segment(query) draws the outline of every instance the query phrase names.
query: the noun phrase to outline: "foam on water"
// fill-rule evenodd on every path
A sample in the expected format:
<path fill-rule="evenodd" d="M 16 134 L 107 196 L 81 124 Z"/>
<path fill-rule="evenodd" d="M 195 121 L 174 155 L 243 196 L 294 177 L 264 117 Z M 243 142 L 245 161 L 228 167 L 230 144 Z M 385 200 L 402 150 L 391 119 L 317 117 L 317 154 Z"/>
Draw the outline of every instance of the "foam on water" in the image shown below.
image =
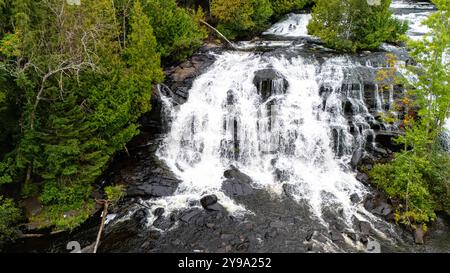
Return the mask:
<path fill-rule="evenodd" d="M 391 9 L 394 13 L 394 17 L 404 21 L 408 22 L 409 28 L 407 33 L 408 37 L 414 40 L 418 40 L 422 38 L 426 34 L 431 30 L 427 26 L 422 23 L 435 9 L 434 5 L 429 3 L 425 2 L 414 3 L 401 0 L 394 0 L 391 5 Z"/>
<path fill-rule="evenodd" d="M 311 14 L 296 14 L 292 13 L 288 14 L 286 19 L 279 22 L 275 24 L 265 32 L 262 34 L 267 35 L 274 35 L 284 37 L 304 37 L 308 36 L 307 26 L 311 18 Z"/>
<path fill-rule="evenodd" d="M 245 210 L 221 192 L 224 171 L 233 165 L 253 178 L 256 187 L 265 188 L 280 194 L 284 185 L 288 186 L 295 199 L 307 201 L 315 215 L 320 218 L 324 208 L 333 209 L 342 208 L 348 223 L 356 210 L 348 197 L 354 193 L 361 196 L 366 190 L 345 167 L 356 144 L 361 145 L 364 137 L 359 138 L 352 135 L 347 121 L 343 115 L 340 91 L 344 78 L 343 68 L 353 65 L 345 58 L 332 58 L 321 65 L 316 62 L 298 57 L 289 61 L 284 58 L 264 57 L 248 53 L 223 53 L 209 71 L 197 78 L 191 90 L 188 101 L 177 110 L 168 135 L 158 154 L 182 181 L 174 197 L 165 198 L 163 202 L 169 202 L 164 206 L 179 209 L 191 201 L 200 199 L 205 194 L 218 194 L 222 204 L 235 212 L 241 212 Z M 269 67 L 280 73 L 289 84 L 286 91 L 274 85 L 274 93 L 266 100 L 262 99 L 253 81 L 256 72 Z M 323 100 L 318 91 L 323 84 L 332 89 L 332 93 L 323 105 Z M 333 149 L 337 145 L 344 147 L 341 155 L 337 157 Z M 333 130 L 340 132 L 339 143 L 333 143 Z M 275 173 L 283 173 L 282 177 L 276 177 Z M 240 148 L 235 149 L 237 140 Z M 230 104 L 230 94 L 234 100 Z"/>

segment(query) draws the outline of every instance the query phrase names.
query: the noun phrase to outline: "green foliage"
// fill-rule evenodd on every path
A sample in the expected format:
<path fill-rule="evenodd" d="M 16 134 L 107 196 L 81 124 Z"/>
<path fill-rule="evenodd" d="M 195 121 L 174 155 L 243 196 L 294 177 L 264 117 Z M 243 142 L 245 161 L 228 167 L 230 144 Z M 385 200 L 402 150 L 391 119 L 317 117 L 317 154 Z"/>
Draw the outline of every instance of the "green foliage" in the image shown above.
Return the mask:
<path fill-rule="evenodd" d="M 300 10 L 306 6 L 308 4 L 310 4 L 314 1 L 310 0 L 270 0 L 274 13 L 275 17 L 279 17 L 287 13 L 291 12 L 295 10 Z"/>
<path fill-rule="evenodd" d="M 313 8 L 312 19 L 308 26 L 309 33 L 321 38 L 325 43 L 329 47 L 344 51 L 350 51 L 354 52 L 365 49 L 377 49 L 382 42 L 396 42 L 401 40 L 403 35 L 407 30 L 407 24 L 393 18 L 389 8 L 391 0 L 380 0 L 380 5 L 369 5 L 367 1 L 355 0 L 318 0 L 315 7 Z"/>
<path fill-rule="evenodd" d="M 11 241 L 14 237 L 16 232 L 15 228 L 15 224 L 19 221 L 21 217 L 21 213 L 19 209 L 15 206 L 13 200 L 7 199 L 0 195 L 0 247 L 6 242 Z"/>
<path fill-rule="evenodd" d="M 450 32 L 449 28 L 450 8 L 445 0 L 436 0 L 434 1 L 439 10 L 428 18 L 424 23 L 432 30 L 422 40 L 408 43 L 411 50 L 411 54 L 420 65 L 408 68 L 419 77 L 416 82 L 412 82 L 412 88 L 407 93 L 416 99 L 408 102 L 410 109 L 419 109 L 416 117 L 412 116 L 409 111 L 405 118 L 404 125 L 405 134 L 399 137 L 397 141 L 405 146 L 405 151 L 396 154 L 394 160 L 388 164 L 376 165 L 371 174 L 376 184 L 392 197 L 403 201 L 397 208 L 396 219 L 402 223 L 414 227 L 420 223 L 425 223 L 435 219 L 435 211 L 443 211 L 450 215 L 450 153 L 441 150 L 439 142 L 439 135 L 443 132 L 445 120 L 450 117 L 449 70 L 449 60 L 444 57 L 450 52 Z"/>
<path fill-rule="evenodd" d="M 163 76 L 157 42 L 148 16 L 143 11 L 140 1 L 133 1 L 122 5 L 119 0 L 112 6 L 110 0 L 82 1 L 82 5 L 61 7 L 66 1 L 51 0 L 40 2 L 31 1 L 19 8 L 19 2 L 9 5 L 8 13 L 12 25 L 4 28 L 14 30 L 0 41 L 0 128 L 3 132 L 0 136 L 0 184 L 15 182 L 22 184 L 22 196 L 38 195 L 45 207 L 42 213 L 32 219 L 46 226 L 54 225 L 58 228 L 73 228 L 86 219 L 95 207 L 91 196 L 92 184 L 103 172 L 109 161 L 116 152 L 124 149 L 125 145 L 138 133 L 137 119 L 151 108 L 150 101 L 153 85 L 162 80 Z M 16 16 L 27 18 L 28 24 L 13 25 Z M 53 10 L 62 10 L 61 19 L 54 15 Z"/>
<path fill-rule="evenodd" d="M 170 61 L 182 61 L 195 52 L 202 44 L 202 42 L 207 36 L 206 30 L 200 26 L 199 17 L 198 13 L 178 7 L 175 0 L 143 0 L 143 8 L 145 13 L 148 17 L 153 28 L 156 39 L 158 43 L 158 51 L 163 59 Z"/>
<path fill-rule="evenodd" d="M 109 186 L 104 188 L 107 198 L 107 200 L 113 204 L 114 204 L 120 201 L 125 195 L 125 189 L 124 185 L 115 185 L 113 186 Z"/>
<path fill-rule="evenodd" d="M 217 29 L 230 39 L 234 39 L 238 37 L 247 36 L 262 30 L 267 27 L 268 20 L 272 16 L 273 12 L 270 1 L 266 0 L 213 0 L 211 3 L 211 13 L 219 22 Z"/>

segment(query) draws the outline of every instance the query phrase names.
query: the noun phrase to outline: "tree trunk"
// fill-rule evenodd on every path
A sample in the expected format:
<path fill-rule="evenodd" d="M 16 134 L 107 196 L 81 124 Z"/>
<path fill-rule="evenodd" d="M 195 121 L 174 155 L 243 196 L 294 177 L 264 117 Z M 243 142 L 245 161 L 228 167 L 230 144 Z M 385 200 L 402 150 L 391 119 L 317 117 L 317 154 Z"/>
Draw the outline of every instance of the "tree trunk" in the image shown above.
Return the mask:
<path fill-rule="evenodd" d="M 98 246 L 100 242 L 100 240 L 104 226 L 106 218 L 108 211 L 109 202 L 108 201 L 104 201 L 104 207 L 102 215 L 102 219 L 99 231 L 97 237 L 93 252 L 94 253 L 96 253 L 98 248 Z"/>

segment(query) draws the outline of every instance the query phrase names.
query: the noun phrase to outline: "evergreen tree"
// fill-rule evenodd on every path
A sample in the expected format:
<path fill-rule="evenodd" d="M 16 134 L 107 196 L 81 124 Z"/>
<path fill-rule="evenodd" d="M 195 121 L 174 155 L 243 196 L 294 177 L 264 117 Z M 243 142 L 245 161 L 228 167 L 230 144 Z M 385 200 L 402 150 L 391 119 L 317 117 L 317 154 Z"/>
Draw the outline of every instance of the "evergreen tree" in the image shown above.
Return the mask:
<path fill-rule="evenodd" d="M 373 3 L 365 0 L 317 0 L 315 7 L 313 8 L 312 19 L 308 25 L 308 32 L 320 38 L 327 46 L 344 51 L 350 51 L 354 52 L 365 49 L 377 49 L 382 42 L 398 42 L 407 30 L 407 24 L 401 22 L 394 18 L 389 10 L 391 0 L 382 0 Z"/>

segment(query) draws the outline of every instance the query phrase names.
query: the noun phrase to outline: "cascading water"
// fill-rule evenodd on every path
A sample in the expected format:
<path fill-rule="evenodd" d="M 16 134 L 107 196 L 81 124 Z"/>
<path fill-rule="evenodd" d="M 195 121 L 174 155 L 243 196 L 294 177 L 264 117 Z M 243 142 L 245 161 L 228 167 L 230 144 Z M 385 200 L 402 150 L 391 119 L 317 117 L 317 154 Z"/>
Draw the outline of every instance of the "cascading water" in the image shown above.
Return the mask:
<path fill-rule="evenodd" d="M 169 131 L 157 153 L 158 157 L 164 161 L 175 175 L 182 181 L 173 195 L 146 201 L 152 207 L 164 207 L 165 214 L 201 205 L 197 201 L 205 195 L 215 194 L 228 212 L 234 216 L 244 216 L 253 212 L 223 191 L 224 172 L 235 167 L 253 179 L 252 187 L 265 190 L 281 198 L 286 191 L 297 202 L 303 204 L 322 225 L 328 225 L 324 212 L 330 211 L 339 216 L 351 231 L 354 227 L 354 218 L 370 221 L 372 228 L 376 230 L 373 224 L 380 220 L 364 209 L 360 203 L 351 201 L 350 196 L 357 196 L 360 201 L 369 190 L 356 179 L 356 174 L 350 165 L 355 152 L 377 149 L 376 137 L 379 130 L 395 130 L 395 124 L 391 125 L 379 121 L 379 116 L 387 111 L 394 112 L 391 108 L 397 98 L 393 86 L 383 89 L 374 83 L 378 69 L 386 65 L 374 62 L 369 58 L 362 62 L 348 55 L 319 55 L 310 52 L 292 53 L 302 51 L 301 45 L 293 41 L 240 42 L 238 48 L 247 50 L 263 46 L 274 49 L 274 54 L 253 53 L 234 51 L 215 55 L 216 60 L 212 66 L 195 80 L 185 103 L 175 107 L 170 98 L 162 95 L 166 115 L 170 116 Z M 276 24 L 263 34 L 290 39 L 308 37 L 306 27 L 311 16 L 307 14 L 290 14 L 286 20 Z M 394 1 L 393 8 L 399 15 L 402 9 L 400 1 Z"/>
<path fill-rule="evenodd" d="M 275 35 L 285 37 L 304 37 L 309 36 L 308 34 L 307 27 L 308 23 L 311 19 L 311 14 L 288 14 L 287 19 L 275 24 L 269 29 L 262 34 L 267 35 Z"/>
<path fill-rule="evenodd" d="M 339 206 L 343 208 L 348 222 L 356 209 L 350 203 L 349 196 L 354 193 L 361 195 L 365 189 L 344 166 L 351 155 L 356 145 L 363 146 L 365 130 L 357 131 L 354 138 L 342 109 L 341 89 L 344 78 L 343 66 L 346 60 L 332 59 L 322 65 L 300 57 L 289 60 L 282 58 L 267 58 L 252 54 L 242 53 L 228 53 L 220 56 L 211 69 L 206 73 L 198 78 L 190 92 L 190 98 L 177 112 L 165 144 L 160 151 L 160 155 L 184 182 L 178 189 L 178 193 L 198 200 L 204 193 L 215 193 L 227 200 L 229 208 L 231 202 L 220 193 L 223 172 L 232 165 L 251 176 L 257 186 L 281 190 L 282 185 L 290 185 L 296 199 L 306 199 L 315 213 L 320 217 L 323 206 Z M 280 78 L 273 81 L 268 94 L 263 93 L 254 83 L 255 74 L 269 68 L 279 74 Z M 320 85 L 331 90 L 328 97 L 320 97 Z M 348 97 L 361 102 L 362 96 L 357 89 L 355 94 Z M 359 103 L 360 113 L 368 113 L 363 103 Z M 355 118 L 356 124 L 362 120 Z M 335 66 L 336 61 L 342 66 Z M 358 126 L 364 127 L 364 122 Z"/>

